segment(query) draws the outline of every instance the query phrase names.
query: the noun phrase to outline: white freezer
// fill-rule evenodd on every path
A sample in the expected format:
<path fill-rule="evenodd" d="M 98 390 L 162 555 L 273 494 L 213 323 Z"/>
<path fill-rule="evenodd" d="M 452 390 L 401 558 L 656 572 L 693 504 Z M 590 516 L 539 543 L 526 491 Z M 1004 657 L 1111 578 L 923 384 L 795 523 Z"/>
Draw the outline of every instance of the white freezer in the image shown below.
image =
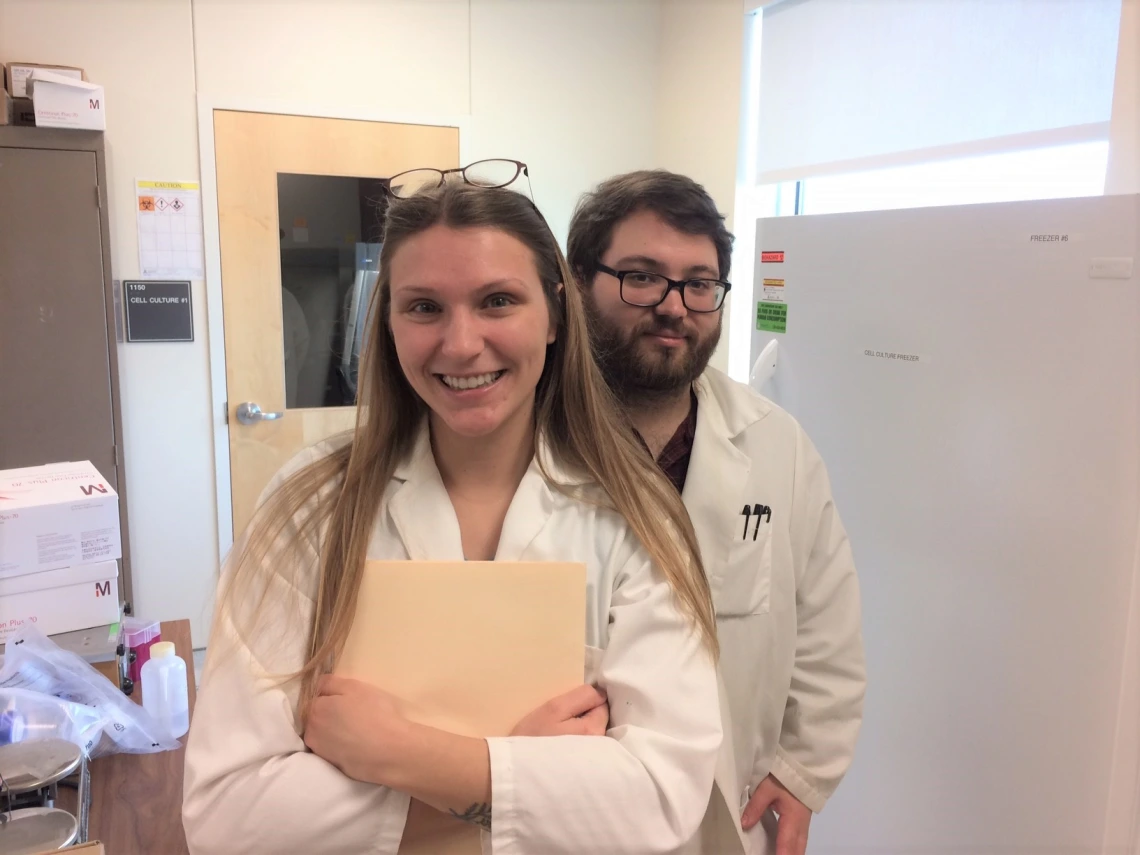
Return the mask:
<path fill-rule="evenodd" d="M 775 338 L 779 350 L 774 375 L 761 391 L 794 413 L 822 451 L 852 541 L 862 586 L 869 681 L 864 729 L 852 770 L 813 828 L 810 853 L 1101 853 L 1122 681 L 1124 651 L 1140 515 L 1140 269 L 1140 204 L 1136 195 L 764 219 L 758 223 L 754 310 L 765 278 L 784 280 L 787 333 L 752 332 L 752 361 Z M 760 263 L 761 252 L 784 252 L 782 263 Z"/>

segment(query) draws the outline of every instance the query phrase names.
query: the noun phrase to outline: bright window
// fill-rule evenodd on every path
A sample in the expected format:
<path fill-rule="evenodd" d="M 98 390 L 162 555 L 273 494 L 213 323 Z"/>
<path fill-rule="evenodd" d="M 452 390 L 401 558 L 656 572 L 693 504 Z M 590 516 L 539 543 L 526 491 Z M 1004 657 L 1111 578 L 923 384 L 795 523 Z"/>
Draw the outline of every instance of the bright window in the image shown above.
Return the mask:
<path fill-rule="evenodd" d="M 876 210 L 1102 195 L 1104 187 L 1108 156 L 1108 141 L 1092 142 L 965 158 L 840 175 L 811 177 L 799 183 L 798 213 L 811 215 Z M 781 201 L 795 195 L 796 181 L 777 185 L 776 195 Z M 786 204 L 776 204 L 770 215 L 788 213 Z"/>

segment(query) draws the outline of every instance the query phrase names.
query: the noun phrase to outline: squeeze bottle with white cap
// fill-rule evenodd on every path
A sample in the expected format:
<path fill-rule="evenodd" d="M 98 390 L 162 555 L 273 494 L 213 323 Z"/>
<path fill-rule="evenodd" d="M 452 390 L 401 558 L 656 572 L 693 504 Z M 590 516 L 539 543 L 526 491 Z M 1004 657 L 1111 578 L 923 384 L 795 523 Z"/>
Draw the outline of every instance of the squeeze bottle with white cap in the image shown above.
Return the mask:
<path fill-rule="evenodd" d="M 188 731 L 189 723 L 187 674 L 185 662 L 175 654 L 175 645 L 171 642 L 159 642 L 151 645 L 150 658 L 142 667 L 141 674 L 143 706 L 165 730 L 170 738 L 179 738 Z"/>

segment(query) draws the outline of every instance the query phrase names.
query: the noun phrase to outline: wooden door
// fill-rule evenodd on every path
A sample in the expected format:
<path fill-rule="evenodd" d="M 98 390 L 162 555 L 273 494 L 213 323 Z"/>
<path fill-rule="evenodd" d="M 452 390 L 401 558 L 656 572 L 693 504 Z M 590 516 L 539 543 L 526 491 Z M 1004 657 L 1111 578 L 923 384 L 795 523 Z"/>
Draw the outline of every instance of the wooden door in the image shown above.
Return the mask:
<path fill-rule="evenodd" d="M 223 299 L 232 507 L 235 538 L 246 527 L 261 491 L 275 472 L 301 449 L 351 427 L 355 417 L 352 360 L 366 300 L 368 271 L 374 272 L 380 237 L 377 229 L 386 203 L 379 180 L 414 167 L 459 167 L 458 128 L 344 120 L 216 110 L 214 128 Z M 273 418 L 250 421 L 249 403 Z"/>

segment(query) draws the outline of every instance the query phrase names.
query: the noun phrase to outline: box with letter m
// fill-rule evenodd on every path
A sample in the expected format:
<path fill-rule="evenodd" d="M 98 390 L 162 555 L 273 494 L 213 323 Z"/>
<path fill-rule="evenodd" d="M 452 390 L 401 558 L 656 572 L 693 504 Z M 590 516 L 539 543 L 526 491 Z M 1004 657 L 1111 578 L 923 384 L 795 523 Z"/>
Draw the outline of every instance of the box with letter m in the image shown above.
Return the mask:
<path fill-rule="evenodd" d="M 122 553 L 117 492 L 93 465 L 87 461 L 0 471 L 0 640 L 26 622 L 35 623 L 44 633 L 63 632 L 114 622 L 118 616 L 118 563 Z"/>

